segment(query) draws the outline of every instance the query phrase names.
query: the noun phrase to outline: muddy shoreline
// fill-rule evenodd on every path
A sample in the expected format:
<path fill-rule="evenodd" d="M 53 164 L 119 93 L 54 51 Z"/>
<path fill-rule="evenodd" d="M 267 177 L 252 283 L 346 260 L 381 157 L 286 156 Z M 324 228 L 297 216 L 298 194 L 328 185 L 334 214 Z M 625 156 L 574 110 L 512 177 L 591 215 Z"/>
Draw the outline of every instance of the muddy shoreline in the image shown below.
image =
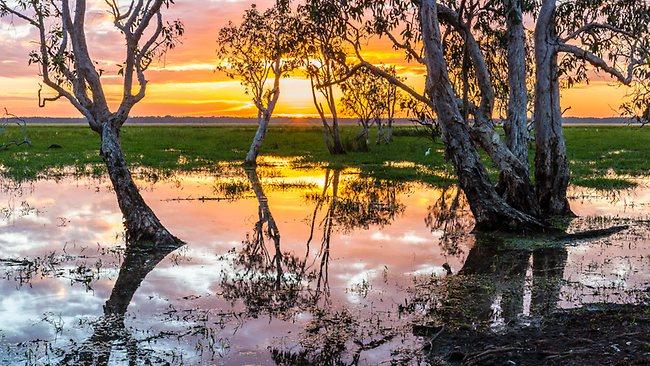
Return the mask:
<path fill-rule="evenodd" d="M 524 326 L 517 326 L 505 332 L 481 331 L 466 329 L 440 329 L 425 350 L 432 364 L 473 365 L 646 365 L 650 363 L 650 308 L 646 305 L 603 305 L 589 308 L 560 311 L 546 317 L 540 325 Z"/>

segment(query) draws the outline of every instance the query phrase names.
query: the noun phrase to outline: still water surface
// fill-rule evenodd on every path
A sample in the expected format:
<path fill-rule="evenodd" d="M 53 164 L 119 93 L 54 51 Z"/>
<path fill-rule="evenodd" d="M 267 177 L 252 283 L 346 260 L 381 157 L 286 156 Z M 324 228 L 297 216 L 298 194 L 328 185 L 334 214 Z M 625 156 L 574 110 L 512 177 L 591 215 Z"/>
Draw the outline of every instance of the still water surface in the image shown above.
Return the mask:
<path fill-rule="evenodd" d="M 624 224 L 631 227 L 610 237 L 566 243 L 549 243 L 549 239 L 520 239 L 478 238 L 469 233 L 473 223 L 468 208 L 455 187 L 443 189 L 416 183 L 392 182 L 363 177 L 358 171 L 299 167 L 280 161 L 251 171 L 224 165 L 219 173 L 173 173 L 163 177 L 141 170 L 138 181 L 144 197 L 170 231 L 187 243 L 179 248 L 153 248 L 125 242 L 121 216 L 108 179 L 66 176 L 19 184 L 3 178 L 0 198 L 0 364 L 145 364 L 284 364 L 312 362 L 316 364 L 356 363 L 373 365 L 393 360 L 423 361 L 419 351 L 426 343 L 417 330 L 423 325 L 469 326 L 503 332 L 514 326 L 534 326 L 549 312 L 604 303 L 647 303 L 650 278 L 650 189 L 643 180 L 637 189 L 611 193 L 573 187 L 572 208 L 581 217 L 568 224 L 569 232 Z"/>

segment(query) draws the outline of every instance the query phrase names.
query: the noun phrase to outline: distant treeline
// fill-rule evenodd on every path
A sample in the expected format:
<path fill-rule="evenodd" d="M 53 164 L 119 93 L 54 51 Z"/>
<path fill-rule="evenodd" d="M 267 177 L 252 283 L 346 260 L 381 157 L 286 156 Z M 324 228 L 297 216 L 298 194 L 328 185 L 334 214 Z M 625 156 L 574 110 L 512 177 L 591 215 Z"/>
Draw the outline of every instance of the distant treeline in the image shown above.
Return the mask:
<path fill-rule="evenodd" d="M 128 119 L 128 124 L 175 124 L 200 125 L 204 124 L 208 125 L 229 124 L 257 125 L 257 118 L 231 117 L 188 117 L 166 116 L 146 116 L 144 117 L 132 117 Z M 621 125 L 634 123 L 633 119 L 620 117 L 596 118 L 565 117 L 563 121 L 565 125 L 578 124 L 592 124 L 596 125 L 603 124 Z M 29 124 L 86 124 L 85 119 L 81 118 L 49 117 L 25 117 L 24 120 Z M 271 119 L 273 124 L 309 125 L 320 126 L 322 121 L 318 118 L 279 117 Z M 356 125 L 358 120 L 351 118 L 343 118 L 340 122 L 345 125 Z M 410 125 L 414 123 L 411 120 L 404 118 L 396 119 L 396 125 Z"/>

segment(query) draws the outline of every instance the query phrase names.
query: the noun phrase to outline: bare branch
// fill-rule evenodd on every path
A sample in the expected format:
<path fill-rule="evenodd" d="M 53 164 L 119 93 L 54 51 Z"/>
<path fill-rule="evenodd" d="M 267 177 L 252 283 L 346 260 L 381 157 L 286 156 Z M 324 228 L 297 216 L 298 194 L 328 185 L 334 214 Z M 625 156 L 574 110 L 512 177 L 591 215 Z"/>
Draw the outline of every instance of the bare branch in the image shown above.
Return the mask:
<path fill-rule="evenodd" d="M 604 29 L 609 30 L 615 33 L 623 35 L 632 38 L 636 36 L 629 32 L 609 24 L 603 23 L 592 22 L 581 27 L 577 29 L 573 32 L 562 39 L 562 42 L 567 42 L 576 39 L 585 33 L 590 33 L 597 29 Z"/>
<path fill-rule="evenodd" d="M 577 46 L 564 43 L 560 43 L 557 47 L 558 52 L 563 52 L 572 54 L 588 62 L 594 66 L 606 72 L 623 84 L 628 85 L 632 82 L 634 76 L 633 73 L 635 67 L 642 62 L 634 59 L 628 64 L 627 70 L 627 74 L 622 74 L 624 73 L 610 65 L 603 59 L 592 53 Z"/>

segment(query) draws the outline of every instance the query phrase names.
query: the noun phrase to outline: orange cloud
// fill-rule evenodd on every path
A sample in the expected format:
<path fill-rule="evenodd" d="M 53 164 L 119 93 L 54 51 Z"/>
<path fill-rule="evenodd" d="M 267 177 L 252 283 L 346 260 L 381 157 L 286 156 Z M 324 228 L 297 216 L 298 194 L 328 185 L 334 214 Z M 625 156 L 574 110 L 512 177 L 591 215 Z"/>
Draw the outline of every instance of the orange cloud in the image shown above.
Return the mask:
<path fill-rule="evenodd" d="M 226 116 L 253 116 L 257 113 L 250 100 L 239 83 L 214 70 L 216 65 L 216 36 L 219 28 L 231 20 L 237 23 L 243 10 L 255 2 L 260 7 L 268 6 L 273 0 L 249 1 L 225 0 L 187 0 L 177 3 L 168 10 L 167 19 L 181 19 L 186 27 L 186 35 L 182 44 L 149 70 L 148 77 L 150 81 L 147 97 L 133 111 L 133 115 Z M 5 52 L 0 58 L 0 107 L 6 107 L 16 114 L 27 116 L 79 116 L 77 112 L 64 101 L 49 104 L 44 108 L 38 108 L 37 95 L 39 81 L 36 67 L 27 65 L 27 53 L 34 48 L 35 33 L 17 20 L 1 19 L 0 24 L 0 46 Z M 90 25 L 88 35 L 94 57 L 100 60 L 100 67 L 106 70 L 103 79 L 113 105 L 119 102 L 121 80 L 116 74 L 116 66 L 123 54 L 123 40 L 114 29 L 102 8 L 104 1 L 94 0 L 88 21 Z M 616 115 L 616 108 L 625 94 L 625 89 L 608 84 L 605 80 L 562 92 L 563 105 L 572 107 L 566 115 L 602 117 Z M 387 40 L 383 39 L 369 44 L 364 53 L 370 62 L 396 65 L 399 72 L 414 87 L 423 88 L 425 70 L 421 65 L 405 62 L 401 54 L 390 47 Z M 277 113 L 283 115 L 312 115 L 316 112 L 313 106 L 308 81 L 299 75 L 284 80 Z"/>

